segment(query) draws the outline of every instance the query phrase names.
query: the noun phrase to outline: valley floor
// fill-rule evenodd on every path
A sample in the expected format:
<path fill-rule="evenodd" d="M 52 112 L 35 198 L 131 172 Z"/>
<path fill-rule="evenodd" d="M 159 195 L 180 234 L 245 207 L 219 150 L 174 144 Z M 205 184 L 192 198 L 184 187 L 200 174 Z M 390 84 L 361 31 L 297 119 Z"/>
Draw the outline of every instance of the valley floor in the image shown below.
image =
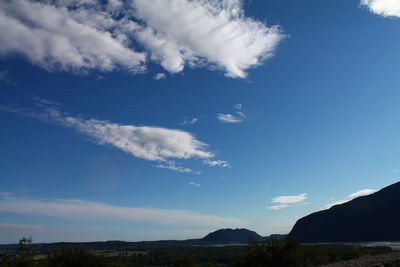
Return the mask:
<path fill-rule="evenodd" d="M 395 251 L 397 252 L 394 252 L 383 254 L 355 259 L 347 261 L 339 262 L 333 264 L 325 265 L 323 266 L 326 267 L 380 267 L 396 267 L 400 266 L 400 251 Z"/>

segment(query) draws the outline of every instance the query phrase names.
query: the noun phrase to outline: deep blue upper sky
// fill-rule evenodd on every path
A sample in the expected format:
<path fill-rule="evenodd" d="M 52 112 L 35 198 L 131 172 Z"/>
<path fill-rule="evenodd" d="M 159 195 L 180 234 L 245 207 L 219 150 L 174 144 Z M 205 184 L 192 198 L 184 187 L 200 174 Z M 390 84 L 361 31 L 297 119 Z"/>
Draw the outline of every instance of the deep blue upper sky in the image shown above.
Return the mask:
<path fill-rule="evenodd" d="M 175 25 L 164 25 L 170 14 L 165 14 L 165 22 L 153 14 L 164 16 L 162 6 L 172 2 L 159 0 L 152 8 L 140 0 L 133 1 L 134 7 L 118 6 L 118 14 L 98 5 L 63 7 L 38 3 L 50 17 L 35 17 L 28 0 L 0 4 L 0 77 L 0 243 L 10 243 L 25 235 L 32 235 L 34 241 L 70 241 L 115 239 L 132 240 L 174 239 L 199 237 L 220 227 L 246 227 L 262 234 L 287 233 L 299 217 L 327 207 L 332 203 L 351 199 L 350 195 L 361 190 L 367 194 L 399 180 L 400 74 L 400 6 L 385 6 L 385 0 L 366 1 L 350 0 L 327 1 L 315 0 L 291 1 L 287 0 L 245 1 L 242 6 L 233 0 L 210 11 L 204 11 L 204 2 L 196 2 L 201 23 L 181 34 L 171 31 Z M 215 35 L 221 28 L 213 28 L 213 16 L 206 12 L 229 13 L 233 17 L 222 18 L 224 32 Z M 101 26 L 93 14 L 108 15 L 119 25 Z M 121 47 L 100 43 L 107 38 L 118 40 L 117 29 L 131 42 L 116 41 Z M 84 26 L 80 36 L 68 31 L 68 20 Z M 121 22 L 123 14 L 142 27 L 136 32 Z M 173 18 L 178 21 L 187 0 L 175 0 L 180 6 Z M 24 33 L 16 22 L 30 21 L 31 33 Z M 86 60 L 70 62 L 73 49 Z M 63 27 L 57 28 L 51 17 L 62 16 Z M 181 20 L 192 24 L 191 15 L 184 13 Z M 104 58 L 114 61 L 109 66 L 100 60 Z M 87 28 L 97 29 L 96 34 L 89 35 Z M 159 39 L 163 39 L 167 46 L 157 46 Z M 148 29 L 154 30 L 152 37 L 145 34 Z M 235 8 L 244 13 L 236 16 Z M 260 47 L 248 46 L 252 41 Z M 81 15 L 71 13 L 82 9 Z"/>

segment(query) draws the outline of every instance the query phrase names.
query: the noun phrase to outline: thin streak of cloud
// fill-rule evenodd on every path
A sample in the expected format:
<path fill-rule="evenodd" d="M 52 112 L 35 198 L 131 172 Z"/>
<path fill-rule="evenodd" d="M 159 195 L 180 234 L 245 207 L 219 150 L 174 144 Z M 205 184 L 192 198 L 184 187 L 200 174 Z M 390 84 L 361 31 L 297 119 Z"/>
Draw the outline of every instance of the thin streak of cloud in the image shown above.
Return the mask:
<path fill-rule="evenodd" d="M 235 116 L 236 115 L 228 114 L 218 113 L 217 115 L 217 119 L 222 122 L 225 123 L 240 123 L 244 120 L 243 119 Z"/>
<path fill-rule="evenodd" d="M 187 184 L 197 187 L 201 187 L 201 184 L 198 184 L 194 182 L 190 182 Z"/>
<path fill-rule="evenodd" d="M 307 198 L 307 194 L 305 193 L 301 194 L 292 196 L 281 196 L 273 198 L 273 203 L 291 204 L 302 202 Z"/>
<path fill-rule="evenodd" d="M 213 167 L 216 166 L 224 168 L 226 167 L 231 168 L 231 166 L 227 161 L 221 160 L 213 160 L 207 159 L 203 161 L 205 164 Z"/>
<path fill-rule="evenodd" d="M 350 198 L 354 198 L 367 195 L 371 194 L 375 192 L 376 192 L 376 190 L 370 189 L 364 189 L 359 191 L 358 191 L 349 195 Z"/>
<path fill-rule="evenodd" d="M 238 103 L 233 106 L 233 107 L 235 111 L 235 114 L 229 114 L 219 113 L 217 114 L 217 118 L 220 122 L 225 123 L 241 123 L 246 117 L 246 115 L 241 111 L 242 109 L 242 104 Z"/>
<path fill-rule="evenodd" d="M 153 76 L 154 80 L 159 80 L 166 79 L 166 74 L 164 73 L 157 73 L 154 77 Z"/>
<path fill-rule="evenodd" d="M 0 81 L 5 82 L 3 83 L 11 85 L 15 85 L 17 84 L 13 79 L 11 76 L 9 71 L 7 70 L 0 70 Z"/>
<path fill-rule="evenodd" d="M 177 164 L 173 161 L 169 161 L 163 164 L 162 163 L 155 166 L 155 167 L 165 169 L 167 169 L 183 173 L 190 173 L 201 174 L 201 172 L 199 171 L 193 171 L 192 169 L 185 167 L 175 165 Z"/>
<path fill-rule="evenodd" d="M 306 200 L 307 196 L 306 192 L 302 194 L 289 196 L 280 196 L 273 198 L 272 203 L 277 203 L 276 205 L 272 205 L 267 207 L 267 209 L 274 210 L 278 210 L 289 207 L 293 206 L 295 204 L 298 206 L 303 204 L 304 205 L 309 204 L 304 202 Z"/>
<path fill-rule="evenodd" d="M 268 206 L 267 209 L 274 210 L 278 210 L 289 207 L 291 206 L 287 204 L 280 204 L 276 205 Z"/>
<path fill-rule="evenodd" d="M 191 118 L 191 119 L 187 116 L 186 116 L 184 121 L 179 124 L 182 125 L 191 125 L 195 124 L 199 122 L 199 119 L 196 117 Z"/>
<path fill-rule="evenodd" d="M 242 108 L 242 104 L 240 103 L 238 103 L 234 105 L 234 109 L 238 110 L 239 112 Z"/>
<path fill-rule="evenodd" d="M 92 221 L 97 223 L 113 221 L 130 223 L 135 222 L 146 222 L 164 225 L 194 225 L 220 227 L 243 227 L 247 223 L 238 219 L 211 215 L 201 214 L 185 210 L 165 209 L 117 206 L 104 203 L 81 200 L 77 199 L 73 200 L 64 199 L 43 201 L 43 200 L 32 199 L 9 196 L 5 198 L 0 199 L 0 211 L 15 214 L 27 214 L 60 218 L 76 221 Z"/>
<path fill-rule="evenodd" d="M 160 162 L 159 168 L 165 168 L 182 172 L 194 172 L 188 168 L 179 167 L 167 162 L 171 159 L 188 159 L 195 158 L 210 159 L 216 156 L 205 149 L 208 145 L 198 140 L 190 133 L 181 130 L 150 126 L 145 126 L 125 125 L 97 119 L 86 119 L 70 116 L 68 113 L 59 111 L 59 104 L 48 100 L 33 96 L 35 103 L 35 108 L 19 108 L 4 106 L 0 105 L 0 111 L 8 112 L 41 120 L 45 122 L 61 125 L 65 127 L 72 128 L 84 135 L 91 137 L 94 142 L 100 145 L 111 145 L 138 158 L 147 160 Z"/>

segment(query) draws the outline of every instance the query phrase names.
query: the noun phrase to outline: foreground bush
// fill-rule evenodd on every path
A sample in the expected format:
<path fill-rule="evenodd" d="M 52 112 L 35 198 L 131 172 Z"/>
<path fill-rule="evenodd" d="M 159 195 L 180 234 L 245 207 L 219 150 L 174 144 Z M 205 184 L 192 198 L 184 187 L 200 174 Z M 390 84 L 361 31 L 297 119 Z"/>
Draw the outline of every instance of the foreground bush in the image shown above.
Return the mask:
<path fill-rule="evenodd" d="M 283 266 L 287 267 L 296 266 L 317 266 L 329 262 L 329 259 L 325 256 L 321 255 L 316 246 L 302 246 L 294 239 L 286 240 L 288 239 L 271 239 L 263 243 L 257 243 L 250 240 L 249 251 L 243 258 L 238 265 L 241 267 L 249 266 L 258 267 L 278 267 Z"/>
<path fill-rule="evenodd" d="M 99 256 L 87 249 L 82 247 L 78 247 L 72 248 L 67 247 L 55 249 L 48 255 L 47 260 L 47 267 L 93 267 L 123 267 L 124 265 L 117 263 L 111 261 L 104 256 Z"/>

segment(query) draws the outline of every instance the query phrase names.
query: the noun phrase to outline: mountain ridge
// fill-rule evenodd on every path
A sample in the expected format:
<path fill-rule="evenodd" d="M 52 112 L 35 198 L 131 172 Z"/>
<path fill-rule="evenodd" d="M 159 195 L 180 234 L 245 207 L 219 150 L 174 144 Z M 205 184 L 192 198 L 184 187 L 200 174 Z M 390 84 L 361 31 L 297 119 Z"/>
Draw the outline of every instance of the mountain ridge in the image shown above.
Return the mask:
<path fill-rule="evenodd" d="M 379 241 L 400 241 L 400 181 L 369 195 L 356 198 L 348 202 L 334 206 L 329 209 L 316 212 L 306 216 L 298 220 L 288 235 L 290 237 L 295 237 L 301 242 L 307 243 L 314 242 L 356 242 Z"/>

